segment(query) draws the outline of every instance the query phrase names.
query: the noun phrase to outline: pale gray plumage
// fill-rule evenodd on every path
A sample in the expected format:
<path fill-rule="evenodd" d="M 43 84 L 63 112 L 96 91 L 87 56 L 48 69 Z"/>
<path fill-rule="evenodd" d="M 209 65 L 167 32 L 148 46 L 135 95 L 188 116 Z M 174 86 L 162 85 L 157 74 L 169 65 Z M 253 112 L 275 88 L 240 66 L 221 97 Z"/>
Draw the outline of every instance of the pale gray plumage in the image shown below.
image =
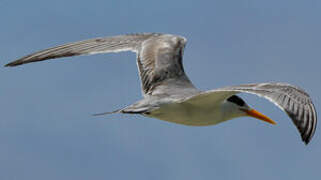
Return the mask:
<path fill-rule="evenodd" d="M 186 39 L 180 36 L 156 33 L 144 33 L 140 34 L 133 34 L 94 39 L 71 43 L 40 51 L 21 58 L 4 66 L 15 66 L 32 62 L 63 57 L 91 54 L 130 51 L 137 52 L 137 65 L 139 70 L 144 98 L 136 103 L 123 109 L 111 112 L 112 113 L 136 113 L 186 125 L 207 125 L 216 124 L 232 118 L 238 117 L 238 115 L 228 117 L 220 112 L 222 107 L 216 104 L 226 104 L 226 99 L 235 94 L 243 92 L 255 94 L 270 100 L 287 113 L 297 127 L 301 134 L 302 139 L 306 144 L 310 141 L 314 134 L 317 122 L 317 115 L 313 104 L 308 94 L 301 89 L 285 83 L 270 83 L 248 84 L 223 88 L 202 92 L 195 88 L 184 72 L 182 61 L 183 51 L 186 43 Z M 194 115 L 209 107 L 214 108 L 217 116 L 203 116 L 211 110 L 205 110 L 202 114 Z M 201 121 L 200 116 L 208 120 Z M 180 119 L 185 118 L 190 120 Z"/>

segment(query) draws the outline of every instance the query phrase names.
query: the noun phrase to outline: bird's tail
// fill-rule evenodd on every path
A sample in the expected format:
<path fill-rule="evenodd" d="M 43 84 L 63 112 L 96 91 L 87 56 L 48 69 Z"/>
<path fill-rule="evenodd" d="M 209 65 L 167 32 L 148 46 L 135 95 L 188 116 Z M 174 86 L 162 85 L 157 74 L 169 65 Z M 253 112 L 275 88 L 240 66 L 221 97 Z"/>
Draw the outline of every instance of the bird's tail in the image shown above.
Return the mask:
<path fill-rule="evenodd" d="M 110 112 L 105 112 L 101 113 L 93 114 L 93 116 L 99 116 L 113 114 L 117 113 L 132 114 L 142 114 L 147 113 L 154 108 L 145 107 L 135 108 L 134 108 L 130 106 L 122 109 L 115 110 Z"/>
<path fill-rule="evenodd" d="M 119 110 L 115 110 L 110 112 L 106 112 L 93 114 L 93 116 L 99 116 L 112 114 L 117 113 L 121 113 L 121 110 L 123 109 L 117 109 Z"/>

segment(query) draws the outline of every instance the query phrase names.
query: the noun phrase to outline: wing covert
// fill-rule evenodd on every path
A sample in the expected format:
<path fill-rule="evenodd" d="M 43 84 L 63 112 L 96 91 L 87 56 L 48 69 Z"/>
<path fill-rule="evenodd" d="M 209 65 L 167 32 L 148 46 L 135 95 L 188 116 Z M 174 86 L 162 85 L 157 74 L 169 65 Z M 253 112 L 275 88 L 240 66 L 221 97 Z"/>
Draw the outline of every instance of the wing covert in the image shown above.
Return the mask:
<path fill-rule="evenodd" d="M 164 93 L 165 87 L 169 87 L 169 84 L 171 84 L 173 88 L 175 85 L 170 83 L 177 83 L 179 82 L 183 85 L 182 88 L 192 87 L 191 83 L 185 74 L 182 62 L 183 56 L 183 51 L 186 43 L 186 39 L 182 37 L 168 34 L 164 34 L 164 35 L 156 37 L 151 38 L 147 40 L 142 43 L 142 47 L 138 55 L 137 62 L 142 83 L 142 88 L 145 94 L 150 94 L 154 93 L 155 89 L 161 87 L 162 89 L 162 93 Z M 173 89 L 170 90 L 173 92 Z"/>

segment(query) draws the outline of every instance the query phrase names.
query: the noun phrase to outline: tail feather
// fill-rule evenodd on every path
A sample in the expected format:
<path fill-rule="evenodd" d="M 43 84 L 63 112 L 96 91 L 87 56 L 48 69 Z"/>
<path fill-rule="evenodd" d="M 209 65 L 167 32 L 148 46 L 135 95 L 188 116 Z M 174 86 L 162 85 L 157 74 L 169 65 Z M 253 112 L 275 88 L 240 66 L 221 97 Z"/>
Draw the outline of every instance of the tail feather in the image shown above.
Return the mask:
<path fill-rule="evenodd" d="M 106 112 L 93 114 L 93 116 L 99 116 L 112 114 L 117 113 L 121 113 L 121 109 L 117 109 L 119 110 L 115 110 L 110 112 Z"/>
<path fill-rule="evenodd" d="M 105 112 L 101 113 L 93 114 L 93 116 L 99 116 L 112 114 L 117 113 L 132 114 L 141 114 L 146 113 L 146 114 L 152 109 L 148 107 L 134 108 L 130 106 L 122 109 L 115 110 L 110 112 Z"/>

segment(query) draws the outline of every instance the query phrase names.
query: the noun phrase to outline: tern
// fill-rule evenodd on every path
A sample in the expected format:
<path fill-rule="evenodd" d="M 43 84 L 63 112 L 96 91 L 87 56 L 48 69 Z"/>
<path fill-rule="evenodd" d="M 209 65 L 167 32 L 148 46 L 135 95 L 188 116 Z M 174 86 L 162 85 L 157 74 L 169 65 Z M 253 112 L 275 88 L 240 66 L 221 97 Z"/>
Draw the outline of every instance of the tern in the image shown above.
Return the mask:
<path fill-rule="evenodd" d="M 95 115 L 102 115 L 116 113 L 137 114 L 162 120 L 175 123 L 193 126 L 203 126 L 214 125 L 235 118 L 247 116 L 253 117 L 267 122 L 272 124 L 276 124 L 273 120 L 252 108 L 242 99 L 235 94 L 242 93 L 247 93 L 254 94 L 267 99 L 273 103 L 286 113 L 292 120 L 294 124 L 300 132 L 302 140 L 305 144 L 309 143 L 315 132 L 317 121 L 317 116 L 315 108 L 310 97 L 305 91 L 298 87 L 285 83 L 280 83 L 274 82 L 264 83 L 246 84 L 221 88 L 207 91 L 202 91 L 196 88 L 185 74 L 182 61 L 184 49 L 187 41 L 184 37 L 170 34 L 154 33 L 138 33 L 85 40 L 66 44 L 36 52 L 6 64 L 7 67 L 14 66 L 51 59 L 81 55 L 88 55 L 102 53 L 113 53 L 127 51 L 135 52 L 137 56 L 137 64 L 141 82 L 142 94 L 143 98 L 135 103 L 124 108 L 109 112 L 97 114 Z"/>

